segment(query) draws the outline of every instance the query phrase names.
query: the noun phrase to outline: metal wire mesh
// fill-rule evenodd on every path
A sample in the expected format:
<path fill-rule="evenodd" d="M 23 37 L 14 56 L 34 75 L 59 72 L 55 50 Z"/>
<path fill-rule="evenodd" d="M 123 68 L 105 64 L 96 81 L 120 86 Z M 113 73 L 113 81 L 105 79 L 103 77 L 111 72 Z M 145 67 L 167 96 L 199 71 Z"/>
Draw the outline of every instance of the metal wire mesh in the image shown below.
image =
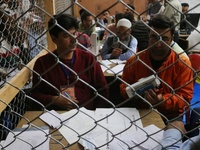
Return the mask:
<path fill-rule="evenodd" d="M 199 69 L 193 68 L 180 58 L 183 52 L 177 55 L 178 60 L 157 72 L 143 60 L 141 59 L 143 54 L 146 50 L 133 54 L 136 56 L 133 62 L 125 67 L 134 69 L 133 66 L 138 69 L 133 73 L 142 72 L 141 68 L 137 68 L 136 64 L 141 64 L 162 83 L 163 86 L 168 89 L 170 96 L 163 101 L 154 105 L 152 104 L 136 90 L 127 81 L 122 79 L 121 74 L 123 70 L 116 72 L 103 63 L 100 58 L 102 54 L 101 52 L 93 52 L 91 47 L 87 47 L 79 41 L 82 34 L 77 36 L 62 28 L 69 36 L 74 38 L 79 47 L 93 55 L 92 60 L 81 60 L 86 62 L 87 66 L 85 66 L 80 70 L 72 69 L 67 65 L 47 45 L 47 34 L 49 30 L 46 26 L 48 21 L 45 17 L 53 18 L 53 14 L 49 14 L 45 9 L 47 1 L 40 0 L 36 1 L 19 1 L 19 3 L 11 1 L 0 1 L 1 5 L 0 14 L 1 19 L 0 30 L 1 35 L 0 72 L 1 88 L 12 87 L 18 91 L 16 96 L 8 104 L 4 99 L 0 99 L 1 106 L 6 108 L 1 110 L 0 121 L 0 148 L 5 149 L 12 148 L 16 141 L 20 141 L 27 144 L 29 149 L 40 149 L 46 142 L 50 142 L 50 149 L 82 149 L 79 143 L 89 143 L 95 149 L 109 149 L 114 141 L 127 149 L 139 149 L 145 146 L 145 141 L 151 140 L 159 145 L 161 141 L 157 139 L 154 135 L 163 133 L 164 125 L 174 120 L 179 120 L 186 116 L 196 105 L 198 108 L 199 99 L 190 104 L 180 93 L 181 89 L 188 86 L 198 78 Z M 60 91 L 60 85 L 53 83 L 48 80 L 47 74 L 52 71 L 56 74 L 54 78 L 58 78 L 62 79 L 62 75 L 57 74 L 55 66 L 62 66 L 64 69 L 69 70 L 74 77 L 70 85 L 79 85 L 87 88 L 91 93 L 86 102 L 80 102 L 78 105 Z M 98 41 L 102 39 L 103 30 L 107 30 L 113 37 L 118 35 L 112 31 L 101 23 L 99 19 L 102 15 L 102 10 L 101 5 L 94 6 L 98 9 L 94 12 L 80 1 L 74 1 L 60 0 L 55 2 L 55 14 L 62 14 L 66 13 L 73 14 L 74 10 L 79 10 L 82 8 L 86 10 L 94 17 L 95 22 L 91 28 L 97 26 L 102 29 L 97 32 Z M 62 113 L 66 112 L 66 108 L 52 106 L 51 103 L 43 103 L 32 95 L 33 90 L 39 85 L 43 85 L 43 88 L 38 88 L 39 92 L 50 93 L 71 102 L 71 106 L 67 109 L 72 110 L 71 115 L 62 119 L 51 112 L 52 107 Z M 183 84 L 176 88 L 161 77 L 159 75 L 164 71 L 169 70 L 178 62 L 183 65 L 185 70 L 189 68 L 194 73 L 194 77 Z M 140 12 L 131 8 L 128 4 L 133 1 L 113 0 L 112 5 L 106 8 L 111 10 L 117 7 L 124 9 L 126 7 L 132 12 L 140 24 L 136 24 L 132 27 L 141 26 L 145 29 L 139 32 L 140 35 L 148 34 L 149 30 L 154 30 L 142 19 L 148 12 L 148 8 Z M 123 99 L 120 93 L 120 85 L 121 83 L 130 88 L 134 96 L 140 98 L 139 105 L 147 105 L 145 111 L 140 109 L 140 117 L 138 118 L 125 112 L 120 108 L 136 106 L 131 98 Z M 161 111 L 157 111 L 157 107 L 173 97 L 181 100 L 185 105 L 184 111 L 177 116 L 170 117 L 170 119 Z M 94 87 L 92 83 L 87 80 L 87 75 L 90 75 L 99 64 L 107 70 L 104 74 L 106 79 L 107 85 L 100 87 Z M 38 72 L 28 65 L 42 50 L 48 54 L 52 61 L 49 61 L 44 71 Z M 92 112 L 83 110 L 82 107 L 87 107 L 95 104 L 99 104 L 110 109 L 106 115 L 96 118 L 93 113 L 98 113 L 93 110 Z M 49 132 L 43 126 L 47 125 L 38 118 L 47 111 L 53 119 L 57 119 L 58 128 L 51 128 Z M 27 131 L 41 131 L 43 139 L 38 143 L 34 144 L 23 139 Z M 121 136 L 137 131 L 141 131 L 134 134 L 144 134 L 142 140 L 137 143 L 131 144 Z M 144 127 L 152 124 L 151 122 L 157 123 L 159 129 L 151 133 L 148 132 L 137 123 L 142 120 Z M 77 137 L 73 140 L 67 142 L 65 138 L 60 131 L 64 128 Z M 26 82 L 21 81 L 22 76 L 17 76 L 18 72 L 23 71 L 23 69 L 30 71 L 29 78 L 31 79 Z M 199 33 L 187 18 L 180 10 L 177 10 L 184 18 L 177 26 L 184 22 Z M 156 39 L 152 47 L 160 42 L 169 47 L 167 43 L 167 39 L 162 38 L 162 35 L 158 35 L 159 39 Z M 129 122 L 126 127 L 121 129 L 116 132 L 113 128 L 122 122 Z M 112 128 L 108 127 L 108 122 L 115 114 L 125 120 L 118 120 L 111 122 Z M 22 89 L 9 81 L 14 78 L 24 83 Z M 184 47 L 184 50 L 188 55 L 194 47 L 199 44 Z M 145 40 L 139 36 L 138 41 L 141 47 L 150 39 Z M 101 133 L 105 136 L 97 145 L 95 141 Z M 8 135 L 14 138 L 6 143 L 2 143 Z M 191 12 L 200 6 L 200 2 L 190 9 Z M 98 75 L 94 80 L 92 75 L 92 79 L 98 83 L 101 81 Z M 109 97 L 102 92 L 109 88 Z M 187 139 L 192 130 L 182 136 Z M 33 74 L 35 82 L 33 88 L 31 80 Z M 84 98 L 87 93 L 81 94 L 77 97 Z M 118 42 L 125 47 L 128 48 L 120 39 Z M 103 45 L 99 41 L 98 50 Z M 23 124 L 28 125 L 19 130 Z M 55 21 L 53 26 L 60 25 Z M 199 115 L 199 111 L 194 111 L 195 114 Z M 161 117 L 160 120 L 152 117 Z M 3 93 L 3 95 L 9 95 L 10 93 Z M 193 130 L 198 129 L 198 124 Z M 95 131 L 97 136 L 93 137 Z M 81 123 L 82 128 L 78 127 Z M 166 4 L 170 5 L 167 0 Z M 11 94 L 14 91 L 10 90 Z M 170 79 L 170 72 L 168 76 Z"/>

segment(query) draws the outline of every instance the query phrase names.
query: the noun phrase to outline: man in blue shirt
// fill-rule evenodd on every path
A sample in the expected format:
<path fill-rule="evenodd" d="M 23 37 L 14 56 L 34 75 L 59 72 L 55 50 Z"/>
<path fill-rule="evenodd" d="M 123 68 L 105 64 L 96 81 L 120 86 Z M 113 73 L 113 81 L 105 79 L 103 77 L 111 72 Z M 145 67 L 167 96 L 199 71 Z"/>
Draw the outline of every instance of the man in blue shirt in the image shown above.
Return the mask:
<path fill-rule="evenodd" d="M 103 60 L 110 59 L 115 59 L 126 60 L 136 53 L 137 47 L 138 42 L 136 38 L 131 35 L 131 26 L 132 26 L 131 22 L 127 19 L 123 18 L 118 21 L 117 24 L 116 36 L 113 35 L 108 37 L 105 42 L 102 49 L 101 54 Z"/>
<path fill-rule="evenodd" d="M 157 150 L 165 149 L 166 150 L 196 150 L 200 149 L 200 137 L 199 135 L 191 138 L 187 140 L 184 142 L 182 142 L 182 129 L 184 129 L 184 124 L 180 121 L 174 121 L 170 127 L 168 126 L 166 131 L 165 131 L 163 136 L 163 140 L 161 144 L 163 146 L 160 146 Z"/>

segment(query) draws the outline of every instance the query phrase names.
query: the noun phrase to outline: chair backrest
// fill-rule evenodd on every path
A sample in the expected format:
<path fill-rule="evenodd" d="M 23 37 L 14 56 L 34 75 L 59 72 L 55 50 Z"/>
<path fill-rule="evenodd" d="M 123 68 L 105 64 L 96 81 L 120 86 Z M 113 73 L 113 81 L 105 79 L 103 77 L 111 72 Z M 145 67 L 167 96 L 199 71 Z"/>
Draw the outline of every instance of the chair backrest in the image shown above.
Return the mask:
<path fill-rule="evenodd" d="M 194 54 L 190 54 L 188 55 L 190 59 L 193 69 L 198 72 L 200 71 L 200 54 L 196 53 L 192 53 Z"/>

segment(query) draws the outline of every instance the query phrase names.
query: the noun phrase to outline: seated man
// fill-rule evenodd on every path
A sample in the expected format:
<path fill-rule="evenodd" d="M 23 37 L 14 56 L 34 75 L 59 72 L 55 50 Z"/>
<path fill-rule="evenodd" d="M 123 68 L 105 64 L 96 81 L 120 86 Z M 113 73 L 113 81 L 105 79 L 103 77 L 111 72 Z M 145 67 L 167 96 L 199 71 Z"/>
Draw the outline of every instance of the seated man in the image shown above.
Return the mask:
<path fill-rule="evenodd" d="M 183 142 L 182 140 L 183 136 L 186 132 L 183 122 L 179 121 L 173 121 L 172 123 L 168 124 L 165 131 L 164 130 L 163 138 L 160 144 L 156 149 L 157 150 L 161 150 L 165 149 L 166 150 L 196 150 L 200 149 L 200 137 L 199 135 L 193 136 L 195 137 L 190 138 Z"/>
<path fill-rule="evenodd" d="M 117 23 L 117 33 L 116 31 L 117 37 L 113 35 L 107 38 L 103 46 L 101 53 L 102 59 L 106 60 L 107 59 L 115 59 L 126 60 L 136 53 L 137 47 L 137 39 L 132 36 L 131 33 L 131 26 L 132 26 L 131 22 L 127 19 L 123 18 L 124 19 L 120 19 Z"/>
<path fill-rule="evenodd" d="M 95 29 L 95 22 L 93 17 L 89 12 L 85 11 L 81 14 L 81 22 L 79 24 L 79 29 L 77 29 L 81 32 L 86 34 L 90 37 L 93 31 L 94 33 Z"/>
<path fill-rule="evenodd" d="M 111 15 L 109 10 L 108 9 L 104 9 L 106 10 L 103 10 L 101 14 L 102 14 L 102 17 L 99 21 L 101 24 L 102 25 L 106 27 L 110 24 L 114 22 L 114 16 Z"/>
<path fill-rule="evenodd" d="M 154 89 L 147 89 L 144 93 L 139 95 L 133 91 L 133 97 L 131 97 L 130 102 L 132 102 L 133 106 L 139 108 L 155 108 L 166 117 L 169 119 L 180 116 L 184 111 L 184 107 L 188 106 L 193 94 L 193 72 L 191 69 L 191 63 L 188 58 L 183 55 L 178 56 L 168 45 L 170 45 L 172 41 L 174 32 L 174 23 L 167 17 L 163 15 L 158 15 L 151 20 L 149 25 L 154 30 L 150 30 L 149 37 L 149 47 L 145 50 L 141 51 L 137 56 L 132 56 L 127 62 L 124 68 L 122 79 L 126 82 L 122 82 L 120 86 L 121 94 L 124 99 L 128 98 L 126 91 L 127 83 L 131 85 L 136 82 L 140 79 L 150 76 L 154 74 L 161 83 L 159 87 Z"/>
<path fill-rule="evenodd" d="M 106 81 L 103 73 L 100 66 L 96 61 L 94 57 L 91 53 L 76 48 L 76 41 L 75 36 L 77 31 L 78 25 L 77 19 L 70 15 L 64 14 L 54 15 L 54 18 L 50 19 L 48 23 L 49 31 L 53 42 L 56 44 L 57 48 L 53 53 L 49 53 L 37 59 L 34 66 L 33 81 L 33 86 L 32 97 L 34 98 L 46 106 L 53 106 L 49 108 L 58 109 L 62 109 L 75 108 L 79 106 L 83 106 L 88 109 L 93 109 L 97 107 L 105 106 L 105 101 L 108 96 L 108 90 Z M 66 30 L 61 29 L 60 26 Z"/>
<path fill-rule="evenodd" d="M 107 30 L 104 31 L 104 35 L 102 40 L 105 41 L 103 40 L 107 39 L 108 36 L 112 35 L 112 33 L 115 33 L 116 35 L 116 27 L 117 29 L 116 25 L 117 27 L 117 22 L 124 17 L 124 14 L 122 13 L 116 13 L 115 16 L 114 20 L 116 21 L 113 23 L 108 25 L 107 28 L 108 29 L 112 32 L 110 32 Z"/>

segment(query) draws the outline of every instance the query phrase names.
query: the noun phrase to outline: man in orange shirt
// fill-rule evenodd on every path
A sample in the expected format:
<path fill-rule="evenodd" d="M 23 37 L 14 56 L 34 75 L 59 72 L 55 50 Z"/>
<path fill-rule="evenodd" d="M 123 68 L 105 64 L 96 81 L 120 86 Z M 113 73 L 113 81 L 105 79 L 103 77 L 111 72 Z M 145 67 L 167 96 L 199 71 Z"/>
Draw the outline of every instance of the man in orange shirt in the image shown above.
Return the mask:
<path fill-rule="evenodd" d="M 136 55 L 132 56 L 127 62 L 124 68 L 122 77 L 123 81 L 120 86 L 121 94 L 124 99 L 128 99 L 128 96 L 126 92 L 126 87 L 138 81 L 139 79 L 147 77 L 154 74 L 156 78 L 160 80 L 161 84 L 158 88 L 148 89 L 142 94 L 135 93 L 133 89 L 133 96 L 129 98 L 132 105 L 137 108 L 154 108 L 156 109 L 169 119 L 180 116 L 184 112 L 184 108 L 189 105 L 191 99 L 193 94 L 193 72 L 191 68 L 191 64 L 188 58 L 183 55 L 178 55 L 170 48 L 170 44 L 173 39 L 174 31 L 174 23 L 167 17 L 163 15 L 158 15 L 150 21 L 150 25 L 151 29 L 149 35 L 149 47 Z"/>

